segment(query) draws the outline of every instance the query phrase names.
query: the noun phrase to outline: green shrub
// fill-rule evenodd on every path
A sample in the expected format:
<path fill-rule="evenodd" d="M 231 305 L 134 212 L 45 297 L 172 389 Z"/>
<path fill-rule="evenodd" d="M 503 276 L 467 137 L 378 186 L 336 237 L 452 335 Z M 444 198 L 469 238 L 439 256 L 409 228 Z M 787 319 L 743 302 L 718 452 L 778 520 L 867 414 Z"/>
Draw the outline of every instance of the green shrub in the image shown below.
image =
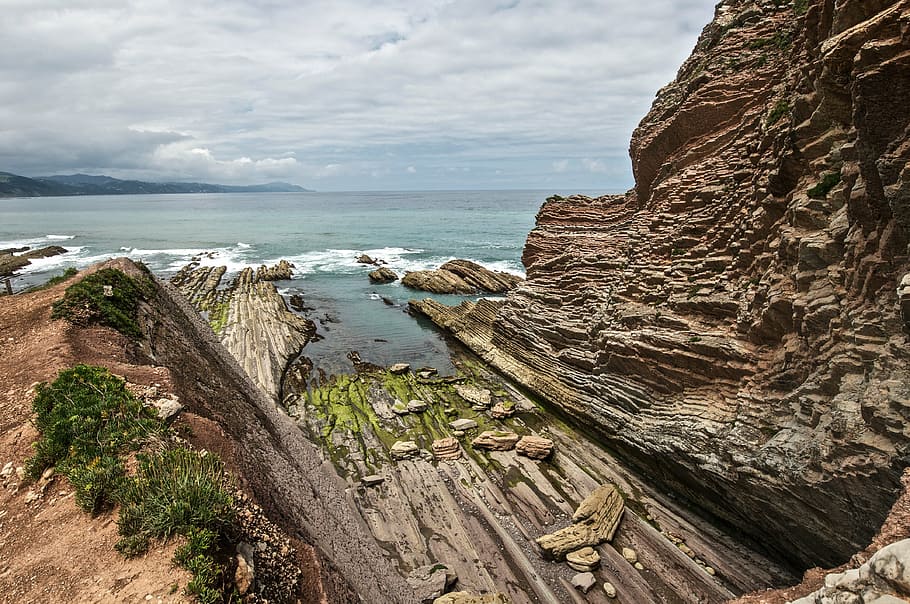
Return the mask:
<path fill-rule="evenodd" d="M 152 539 L 167 539 L 177 535 L 184 536 L 187 541 L 175 551 L 174 562 L 193 573 L 193 578 L 185 590 L 203 603 L 222 601 L 221 589 L 223 568 L 216 560 L 219 539 L 227 537 L 226 533 L 233 524 L 233 501 L 228 491 L 230 482 L 222 462 L 214 455 L 179 448 L 150 455 L 140 455 L 137 475 L 126 483 L 122 491 L 120 516 L 118 522 L 121 539 L 115 547 L 129 557 L 145 553 Z"/>
<path fill-rule="evenodd" d="M 816 199 L 824 199 L 830 191 L 842 180 L 839 172 L 830 172 L 823 175 L 822 179 L 814 186 L 807 191 L 809 197 Z"/>
<path fill-rule="evenodd" d="M 128 336 L 141 337 L 141 332 L 136 319 L 139 301 L 144 298 L 148 287 L 146 283 L 138 281 L 115 269 L 105 268 L 87 276 L 78 282 L 68 287 L 62 299 L 54 303 L 52 317 L 66 319 L 76 325 L 86 325 L 97 323 L 111 327 Z M 105 285 L 111 287 L 112 296 L 104 296 Z"/>
<path fill-rule="evenodd" d="M 767 117 L 766 122 L 766 126 L 772 126 L 782 118 L 785 115 L 791 111 L 791 107 L 788 101 L 783 99 L 778 101 Z"/>
<path fill-rule="evenodd" d="M 808 0 L 794 0 L 793 5 L 793 9 L 794 13 L 798 16 L 804 15 L 808 9 Z"/>
<path fill-rule="evenodd" d="M 96 513 L 106 504 L 114 501 L 123 470 L 118 454 L 129 447 L 135 448 L 141 440 L 162 428 L 153 411 L 146 408 L 127 390 L 123 380 L 112 375 L 107 369 L 85 365 L 79 365 L 61 372 L 52 384 L 39 384 L 33 404 L 34 424 L 42 435 L 34 445 L 35 453 L 27 462 L 26 467 L 31 477 L 37 479 L 45 469 L 56 465 L 59 472 L 70 480 L 76 492 L 76 501 L 84 510 Z"/>

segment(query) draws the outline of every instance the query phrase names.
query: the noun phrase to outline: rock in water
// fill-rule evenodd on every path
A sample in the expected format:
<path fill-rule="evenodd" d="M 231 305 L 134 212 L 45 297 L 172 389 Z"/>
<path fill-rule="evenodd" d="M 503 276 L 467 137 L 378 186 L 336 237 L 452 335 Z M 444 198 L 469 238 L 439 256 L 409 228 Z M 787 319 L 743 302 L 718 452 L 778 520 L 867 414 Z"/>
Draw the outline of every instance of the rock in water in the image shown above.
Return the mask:
<path fill-rule="evenodd" d="M 369 280 L 374 283 L 390 283 L 399 279 L 398 275 L 393 271 L 385 267 L 372 271 L 368 274 Z"/>
<path fill-rule="evenodd" d="M 583 501 L 573 516 L 573 524 L 554 533 L 542 536 L 536 540 L 546 557 L 558 560 L 565 558 L 568 553 L 589 546 L 595 546 L 612 539 L 621 519 L 624 508 L 623 500 L 617 489 L 611 484 L 605 484 L 597 489 Z"/>
<path fill-rule="evenodd" d="M 408 272 L 402 279 L 402 284 L 411 288 L 441 294 L 503 293 L 513 288 L 522 281 L 520 277 L 502 272 L 493 272 L 475 263 L 465 260 L 454 260 L 443 264 L 438 270 Z"/>
<path fill-rule="evenodd" d="M 357 258 L 357 262 L 361 264 L 368 264 L 377 265 L 378 263 L 377 261 L 366 254 L 362 254 Z"/>
<path fill-rule="evenodd" d="M 526 456 L 533 459 L 545 459 L 551 456 L 553 452 L 554 444 L 551 439 L 530 435 L 522 437 L 516 445 L 516 450 L 518 454 Z"/>
<path fill-rule="evenodd" d="M 594 576 L 591 572 L 585 572 L 574 575 L 571 582 L 574 587 L 586 594 L 596 584 L 596 580 Z"/>
<path fill-rule="evenodd" d="M 5 277 L 12 276 L 18 270 L 30 264 L 32 259 L 37 259 L 50 257 L 67 253 L 66 248 L 54 245 L 30 251 L 25 251 L 29 248 L 21 248 L 0 250 L 0 277 Z M 16 250 L 24 253 L 17 255 L 13 254 Z"/>
<path fill-rule="evenodd" d="M 256 276 L 256 280 L 261 281 L 269 281 L 288 280 L 292 278 L 294 265 L 286 260 L 280 260 L 278 264 L 271 267 L 261 266 L 257 269 Z"/>
<path fill-rule="evenodd" d="M 572 569 L 581 572 L 589 572 L 595 570 L 600 564 L 601 558 L 598 552 L 591 547 L 586 547 L 570 552 L 566 556 L 566 562 Z"/>
<path fill-rule="evenodd" d="M 495 451 L 507 451 L 512 449 L 519 440 L 519 436 L 515 432 L 499 431 L 485 431 L 472 441 L 472 446 L 476 449 L 483 449 Z"/>
<path fill-rule="evenodd" d="M 445 565 L 439 563 L 420 567 L 412 571 L 407 577 L 407 581 L 414 590 L 418 601 L 422 604 L 431 604 L 453 586 L 458 577 L 456 573 Z"/>
<path fill-rule="evenodd" d="M 389 366 L 389 372 L 395 375 L 402 375 L 408 373 L 410 370 L 410 365 L 407 363 L 397 363 Z"/>

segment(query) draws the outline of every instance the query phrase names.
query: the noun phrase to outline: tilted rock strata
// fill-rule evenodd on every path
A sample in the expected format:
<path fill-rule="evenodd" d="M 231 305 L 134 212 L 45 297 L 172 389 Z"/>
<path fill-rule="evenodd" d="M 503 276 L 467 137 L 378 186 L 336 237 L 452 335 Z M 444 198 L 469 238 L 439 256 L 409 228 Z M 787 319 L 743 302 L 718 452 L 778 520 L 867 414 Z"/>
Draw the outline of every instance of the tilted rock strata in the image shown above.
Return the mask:
<path fill-rule="evenodd" d="M 673 83 L 661 90 L 630 145 L 637 187 L 625 196 L 552 198 L 542 206 L 522 257 L 529 277 L 501 303 L 483 300 L 448 309 L 427 300 L 415 305 L 501 370 L 596 429 L 615 450 L 673 492 L 747 533 L 796 567 L 837 564 L 865 544 L 886 513 L 896 493 L 901 458 L 910 438 L 910 379 L 907 330 L 897 292 L 908 269 L 910 118 L 910 3 L 810 0 L 806 5 L 729 0 L 722 3 Z"/>
<path fill-rule="evenodd" d="M 63 254 L 68 251 L 60 246 L 49 246 L 29 251 L 28 248 L 12 249 L 8 249 L 0 250 L 0 277 L 6 277 L 11 276 L 17 271 L 31 264 L 31 259 L 45 258 Z M 18 251 L 23 253 L 14 253 Z"/>
<path fill-rule="evenodd" d="M 369 280 L 374 283 L 390 283 L 399 279 L 398 275 L 393 271 L 385 267 L 382 267 L 376 270 L 372 271 L 368 274 Z"/>
<path fill-rule="evenodd" d="M 223 344 L 239 362 L 258 386 L 274 400 L 278 397 L 285 368 L 315 334 L 314 324 L 288 310 L 283 298 L 269 280 L 288 278 L 291 265 L 284 263 L 271 268 L 260 267 L 255 275 L 251 268 L 244 269 L 227 288 L 219 289 L 226 267 L 196 267 L 191 264 L 180 271 L 172 281 L 195 307 L 206 314 L 210 324 Z"/>
<path fill-rule="evenodd" d="M 484 431 L 472 441 L 472 446 L 476 449 L 483 449 L 493 451 L 507 451 L 513 449 L 520 438 L 519 435 L 513 432 L 499 431 Z"/>
<path fill-rule="evenodd" d="M 431 271 L 416 271 L 406 273 L 402 280 L 402 284 L 411 288 L 438 294 L 465 294 L 488 293 L 503 293 L 510 290 L 522 281 L 521 277 L 504 272 L 492 271 L 468 260 L 452 260 L 441 265 L 439 269 Z"/>

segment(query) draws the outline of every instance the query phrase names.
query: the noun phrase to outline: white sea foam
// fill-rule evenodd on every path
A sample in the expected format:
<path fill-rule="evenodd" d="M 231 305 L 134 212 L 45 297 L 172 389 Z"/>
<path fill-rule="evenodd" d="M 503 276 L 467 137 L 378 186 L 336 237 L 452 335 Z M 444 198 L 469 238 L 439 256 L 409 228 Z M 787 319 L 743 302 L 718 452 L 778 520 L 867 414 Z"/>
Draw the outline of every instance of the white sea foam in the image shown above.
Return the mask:
<path fill-rule="evenodd" d="M 70 240 L 75 238 L 75 235 L 61 235 L 49 234 L 44 237 L 49 240 Z"/>
<path fill-rule="evenodd" d="M 237 242 L 237 247 L 243 249 L 248 249 L 252 247 L 252 246 L 253 245 L 242 242 Z"/>

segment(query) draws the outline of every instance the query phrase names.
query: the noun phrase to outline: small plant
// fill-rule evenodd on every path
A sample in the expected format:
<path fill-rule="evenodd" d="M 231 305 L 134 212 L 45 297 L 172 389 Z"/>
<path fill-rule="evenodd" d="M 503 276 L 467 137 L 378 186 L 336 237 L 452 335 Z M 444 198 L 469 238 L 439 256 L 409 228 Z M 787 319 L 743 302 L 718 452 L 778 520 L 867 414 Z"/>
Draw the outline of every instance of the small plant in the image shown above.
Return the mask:
<path fill-rule="evenodd" d="M 822 179 L 814 186 L 807 191 L 809 197 L 816 199 L 824 199 L 830 191 L 842 180 L 839 172 L 828 172 L 822 176 Z"/>
<path fill-rule="evenodd" d="M 793 9 L 794 13 L 798 16 L 802 16 L 807 12 L 808 8 L 808 0 L 793 0 Z"/>
<path fill-rule="evenodd" d="M 145 297 L 146 285 L 135 280 L 118 270 L 107 268 L 93 273 L 67 288 L 63 298 L 53 304 L 52 317 L 65 319 L 74 324 L 83 326 L 98 323 L 111 327 L 130 337 L 141 337 L 141 332 L 136 319 L 139 301 Z"/>
<path fill-rule="evenodd" d="M 74 368 L 62 371 L 53 383 L 39 385 L 33 404 L 35 426 L 42 434 L 34 445 L 35 453 L 25 464 L 31 478 L 37 479 L 47 467 L 57 466 L 57 471 L 67 477 L 74 485 L 76 502 L 86 511 L 96 513 L 115 500 L 123 474 L 123 467 L 117 455 L 123 450 L 136 447 L 141 441 L 162 427 L 152 411 L 146 408 L 126 389 L 125 382 L 103 368 L 79 364 Z"/>
<path fill-rule="evenodd" d="M 179 448 L 149 455 L 140 455 L 137 475 L 125 482 L 121 495 L 121 508 L 118 523 L 121 539 L 115 547 L 128 557 L 145 553 L 153 539 L 167 539 L 179 535 L 187 539 L 175 552 L 174 562 L 193 573 L 193 580 L 187 585 L 186 592 L 205 604 L 221 601 L 223 567 L 216 559 L 219 541 L 233 524 L 233 501 L 228 491 L 231 484 L 223 464 L 217 456 Z"/>
<path fill-rule="evenodd" d="M 771 126 L 778 122 L 782 117 L 791 112 L 791 106 L 787 100 L 781 99 L 776 104 L 766 118 L 766 126 Z"/>

